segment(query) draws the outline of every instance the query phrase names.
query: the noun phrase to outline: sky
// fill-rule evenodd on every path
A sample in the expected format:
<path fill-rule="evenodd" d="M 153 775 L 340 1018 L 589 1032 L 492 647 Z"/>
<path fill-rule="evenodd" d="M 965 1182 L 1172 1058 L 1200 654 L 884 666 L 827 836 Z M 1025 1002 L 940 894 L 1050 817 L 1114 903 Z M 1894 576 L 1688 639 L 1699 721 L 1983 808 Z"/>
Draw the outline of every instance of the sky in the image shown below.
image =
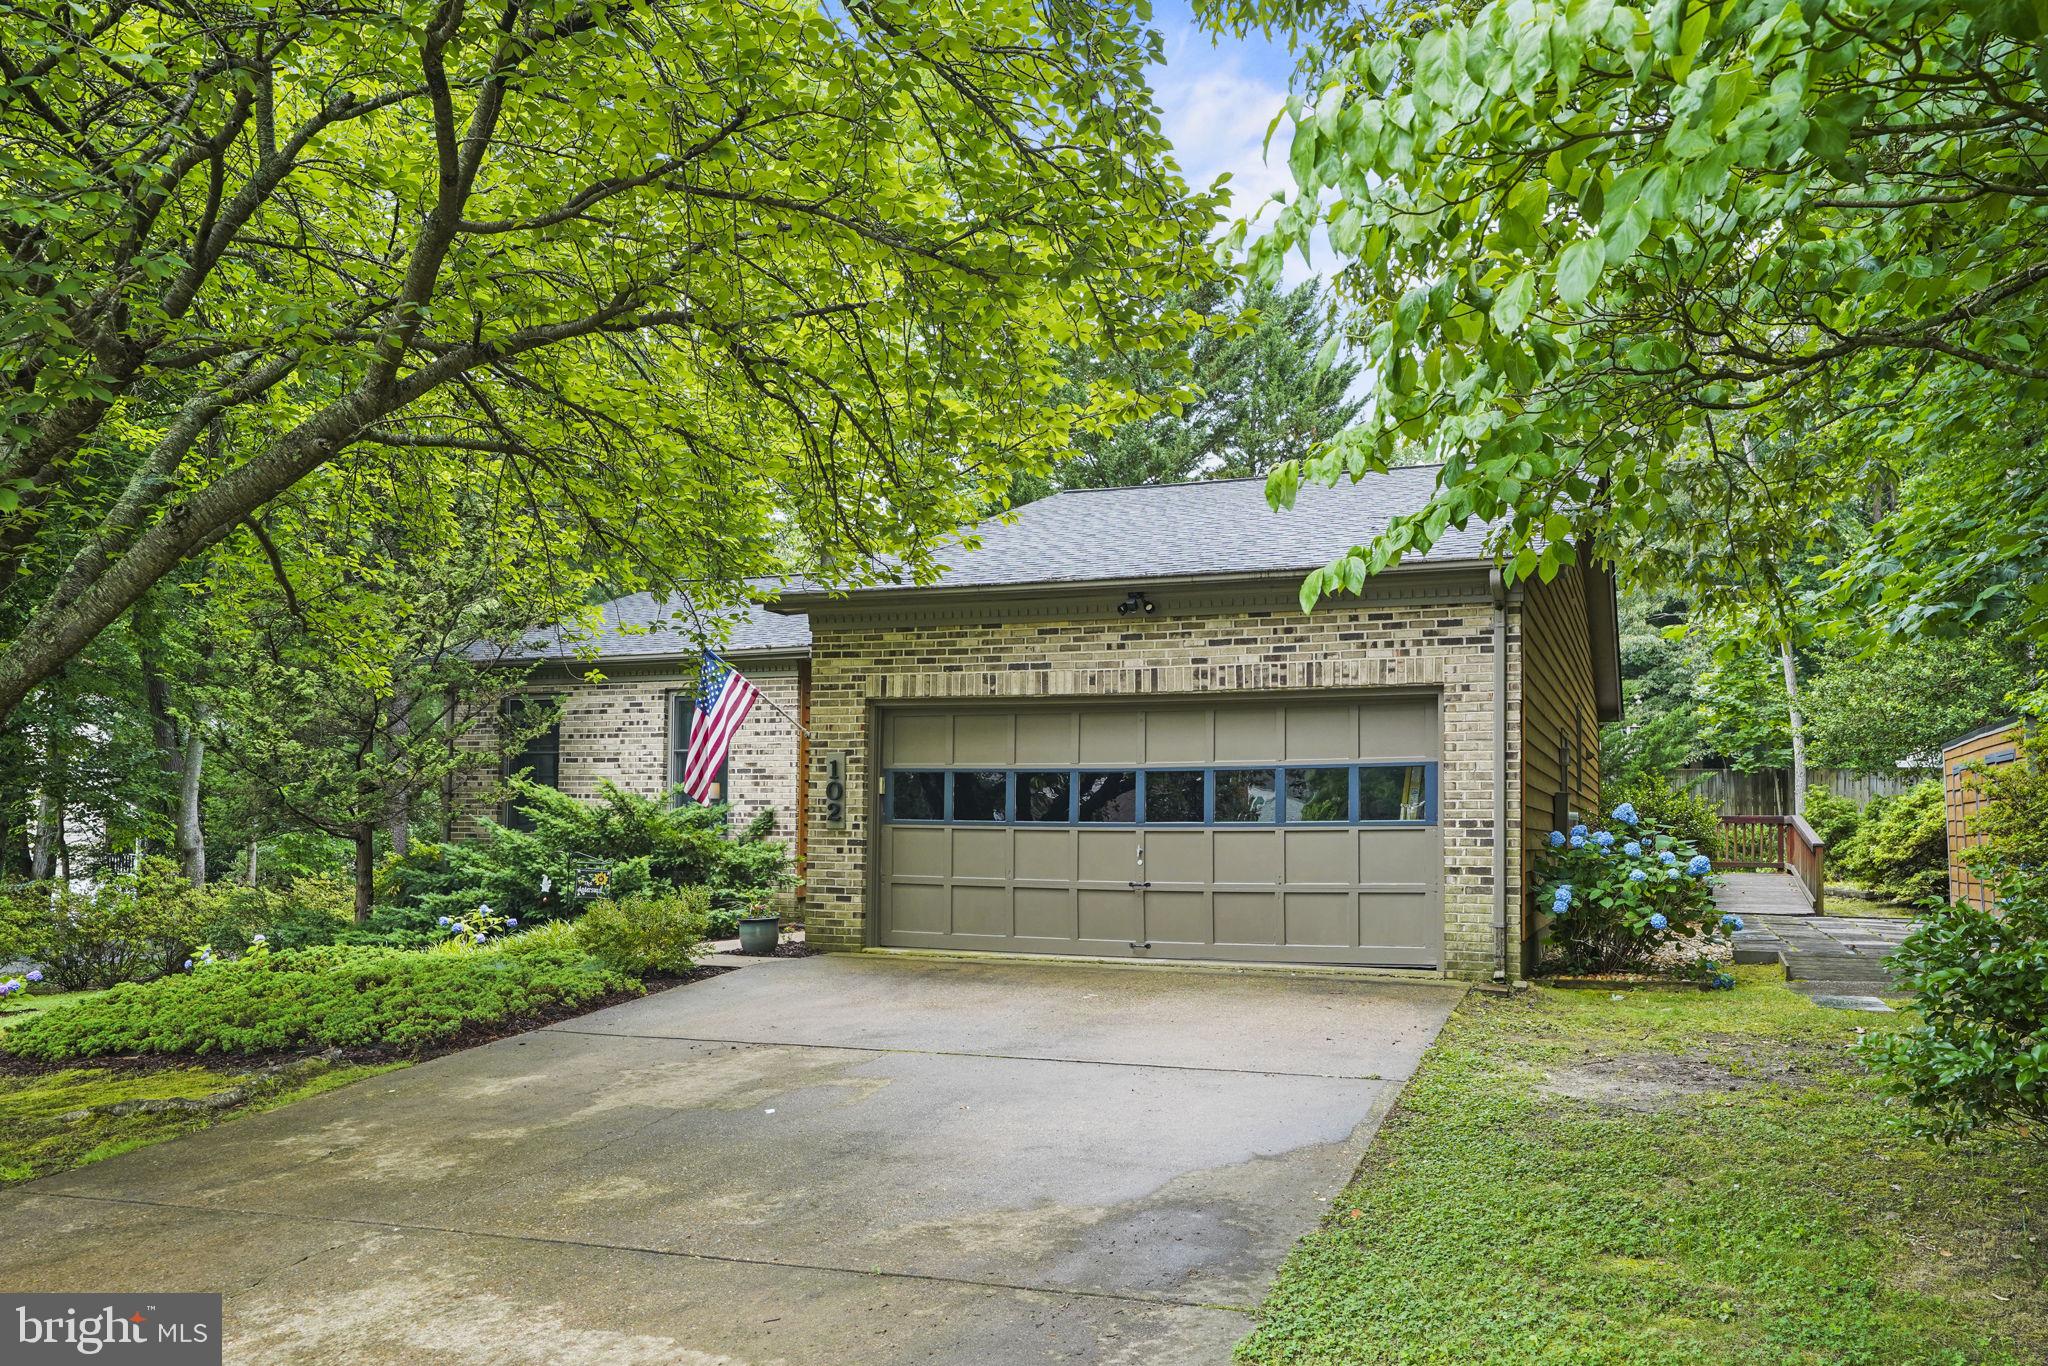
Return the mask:
<path fill-rule="evenodd" d="M 1183 175 L 1190 185 L 1207 185 L 1218 173 L 1231 172 L 1232 215 L 1239 218 L 1256 210 L 1276 190 L 1293 188 L 1286 164 L 1289 129 L 1285 122 L 1275 132 L 1270 158 L 1262 150 L 1268 126 L 1284 103 L 1293 60 L 1283 41 L 1268 41 L 1257 35 L 1217 42 L 1195 25 L 1185 0 L 1157 0 L 1152 23 L 1164 40 L 1166 62 L 1151 74 L 1166 133 L 1174 145 Z M 1297 254 L 1290 256 L 1284 282 L 1293 285 L 1311 274 Z"/>

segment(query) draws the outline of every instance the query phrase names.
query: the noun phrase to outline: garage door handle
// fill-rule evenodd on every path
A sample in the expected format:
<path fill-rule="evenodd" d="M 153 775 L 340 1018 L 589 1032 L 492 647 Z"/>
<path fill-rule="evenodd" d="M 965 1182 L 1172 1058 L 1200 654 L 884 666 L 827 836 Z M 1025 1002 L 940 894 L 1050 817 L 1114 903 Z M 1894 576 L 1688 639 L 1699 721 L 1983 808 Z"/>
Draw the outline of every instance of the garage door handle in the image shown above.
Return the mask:
<path fill-rule="evenodd" d="M 1153 884 L 1149 881 L 1131 881 L 1127 884 L 1133 889 L 1141 889 L 1148 888 Z"/>

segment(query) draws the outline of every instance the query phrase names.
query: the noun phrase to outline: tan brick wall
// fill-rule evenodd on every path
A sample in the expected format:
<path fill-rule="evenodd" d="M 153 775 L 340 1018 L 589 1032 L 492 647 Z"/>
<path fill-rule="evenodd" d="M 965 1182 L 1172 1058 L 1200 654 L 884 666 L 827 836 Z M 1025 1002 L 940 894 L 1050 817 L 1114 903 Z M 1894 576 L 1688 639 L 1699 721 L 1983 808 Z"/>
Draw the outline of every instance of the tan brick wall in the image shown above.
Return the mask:
<path fill-rule="evenodd" d="M 635 795 L 658 796 L 670 788 L 670 696 L 694 685 L 694 669 L 687 677 L 677 672 L 608 678 L 601 682 L 535 680 L 528 690 L 561 697 L 560 788 L 573 796 L 590 797 L 606 779 Z M 740 668 L 763 695 L 735 737 L 727 766 L 734 824 L 744 823 L 769 806 L 776 811 L 775 834 L 783 840 L 794 840 L 797 793 L 796 729 L 790 719 L 798 710 L 797 672 L 790 666 L 750 669 L 740 660 Z M 498 740 L 488 724 L 464 739 L 469 747 L 492 754 L 492 761 L 469 773 L 462 782 L 455 831 L 458 839 L 478 833 L 477 817 L 497 815 L 492 803 L 497 782 Z"/>
<path fill-rule="evenodd" d="M 1115 616 L 877 624 L 813 612 L 811 817 L 806 913 L 811 943 L 850 950 L 868 944 L 867 831 L 875 809 L 872 747 L 875 710 L 891 701 L 917 698 L 1016 699 L 1252 695 L 1274 690 L 1432 689 L 1439 693 L 1443 733 L 1440 802 L 1444 849 L 1445 968 L 1453 977 L 1484 978 L 1493 971 L 1494 686 L 1493 608 L 1485 596 L 1432 602 L 1370 601 L 1304 616 L 1296 610 L 1238 608 L 1176 615 L 1166 603 L 1158 616 L 1133 621 Z M 1510 972 L 1519 976 L 1519 773 L 1512 743 L 1507 784 Z M 850 800 L 844 828 L 830 829 L 823 814 L 822 765 L 834 753 L 847 758 Z M 1510 619 L 1510 717 L 1519 713 L 1520 670 L 1513 657 L 1519 611 Z"/>

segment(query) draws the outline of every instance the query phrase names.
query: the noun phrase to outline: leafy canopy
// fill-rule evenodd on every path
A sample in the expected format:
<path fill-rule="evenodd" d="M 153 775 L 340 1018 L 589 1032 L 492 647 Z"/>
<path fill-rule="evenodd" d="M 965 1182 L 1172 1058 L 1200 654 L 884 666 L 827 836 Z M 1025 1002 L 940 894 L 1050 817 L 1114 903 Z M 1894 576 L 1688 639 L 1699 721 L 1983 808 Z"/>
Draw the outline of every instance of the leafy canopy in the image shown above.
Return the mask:
<path fill-rule="evenodd" d="M 1494 521 L 1512 574 L 1546 576 L 1583 553 L 1623 560 L 1635 538 L 1671 515 L 1666 464 L 1718 414 L 1764 445 L 1793 445 L 1827 432 L 1843 464 L 1801 495 L 1810 507 L 1878 461 L 1918 470 L 1939 450 L 1981 472 L 1974 481 L 1946 476 L 1942 524 L 2003 498 L 1998 473 L 2040 440 L 2048 228 L 2048 73 L 2038 4 L 1890 0 L 1829 4 L 1784 0 L 1661 0 L 1642 8 L 1606 0 L 1499 0 L 1473 9 L 1439 8 L 1408 28 L 1356 27 L 1335 6 L 1214 6 L 1219 27 L 1297 15 L 1325 23 L 1287 108 L 1296 192 L 1249 251 L 1267 278 L 1322 225 L 1339 260 L 1349 336 L 1362 347 L 1374 386 L 1370 420 L 1315 455 L 1276 468 L 1269 492 L 1284 505 L 1303 479 L 1354 477 L 1418 443 L 1446 461 L 1434 502 L 1309 579 L 1304 602 L 1346 587 L 1474 517 Z M 1985 579 L 2021 578 L 2030 630 L 2048 632 L 2039 578 L 2039 497 L 2030 527 L 1991 545 L 1945 545 L 1917 508 L 1878 528 L 1877 545 L 1912 534 L 1934 564 L 1921 583 L 1860 580 L 1896 620 L 1967 607 Z"/>
<path fill-rule="evenodd" d="M 313 473 L 392 469 L 489 508 L 486 543 L 502 563 L 549 565 L 567 597 L 701 581 L 730 597 L 747 575 L 780 571 L 776 535 L 832 551 L 835 574 L 857 580 L 890 555 L 922 573 L 930 540 L 973 515 L 1015 470 L 1044 464 L 1106 393 L 1056 398 L 1066 381 L 1048 345 L 1140 347 L 1184 333 L 1153 301 L 1207 273 L 1214 200 L 1180 184 L 1143 73 L 1156 48 L 1138 4 L 759 0 L 513 0 L 483 8 L 461 0 L 85 5 L 32 0 L 9 7 L 0 70 L 0 623 L 0 717 L 180 564 L 231 538 L 253 537 L 262 510 Z"/>

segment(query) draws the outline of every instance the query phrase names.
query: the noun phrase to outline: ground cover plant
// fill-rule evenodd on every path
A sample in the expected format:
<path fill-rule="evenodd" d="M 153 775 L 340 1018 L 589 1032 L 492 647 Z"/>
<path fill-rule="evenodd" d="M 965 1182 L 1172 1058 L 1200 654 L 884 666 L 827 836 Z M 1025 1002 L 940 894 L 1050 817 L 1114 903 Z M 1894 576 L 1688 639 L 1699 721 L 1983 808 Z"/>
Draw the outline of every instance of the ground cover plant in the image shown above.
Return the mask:
<path fill-rule="evenodd" d="M 1238 1357 L 1246 1362 L 1513 1362 L 1739 1363 L 1828 1362 L 2035 1363 L 2048 1354 L 2048 1152 L 2041 1145 L 1973 1140 L 1945 1149 L 1910 1134 L 1904 1106 L 1859 1064 L 1854 1041 L 1887 1018 L 1818 1009 L 1762 968 L 1737 968 L 1735 991 L 1600 993 L 1538 989 L 1511 999 L 1473 996 L 1459 1009 L 1407 1088 L 1357 1177 L 1286 1263 Z"/>
<path fill-rule="evenodd" d="M 34 1062 L 140 1054 L 196 1056 L 262 1053 L 318 1047 L 409 1049 L 432 1046 L 474 1030 L 581 1007 L 639 989 L 638 978 L 615 970 L 566 942 L 513 950 L 511 939 L 495 947 L 452 944 L 440 952 L 342 946 L 244 955 L 145 983 L 128 983 L 76 1004 L 41 1012 L 6 1031 L 4 1051 Z"/>

